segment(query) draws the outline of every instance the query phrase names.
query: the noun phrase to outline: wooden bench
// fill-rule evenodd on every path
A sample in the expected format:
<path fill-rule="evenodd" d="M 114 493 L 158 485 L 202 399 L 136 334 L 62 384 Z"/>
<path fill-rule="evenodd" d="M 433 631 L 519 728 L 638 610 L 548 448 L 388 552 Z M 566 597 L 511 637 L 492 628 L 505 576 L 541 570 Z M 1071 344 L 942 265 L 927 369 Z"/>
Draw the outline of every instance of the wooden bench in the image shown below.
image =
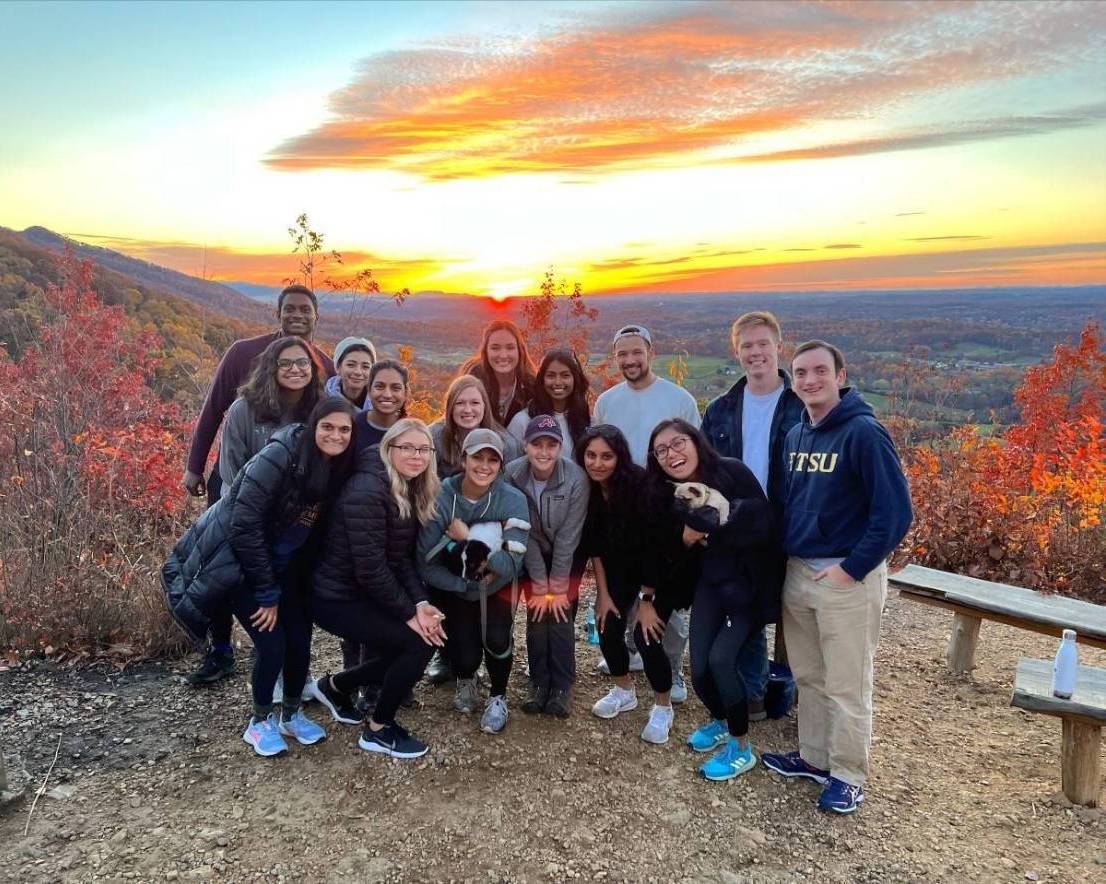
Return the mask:
<path fill-rule="evenodd" d="M 1075 804 L 1097 806 L 1100 789 L 1100 748 L 1101 728 L 1106 722 L 1106 670 L 1082 666 L 1078 668 L 1075 689 L 1070 699 L 1065 700 L 1053 696 L 1051 690 L 1052 662 L 1021 657 L 1018 664 L 1011 705 L 1034 712 L 1061 717 L 1062 721 L 1062 786 L 1065 796 Z"/>
<path fill-rule="evenodd" d="M 1051 596 L 1023 588 L 959 575 L 915 565 L 909 565 L 889 577 L 889 581 L 898 588 L 901 596 L 917 602 L 948 609 L 954 612 L 953 628 L 947 654 L 949 669 L 955 673 L 969 673 L 974 667 L 975 652 L 982 620 L 986 619 L 1057 637 L 1068 627 L 1077 631 L 1077 642 L 1106 650 L 1106 606 L 1061 596 Z"/>

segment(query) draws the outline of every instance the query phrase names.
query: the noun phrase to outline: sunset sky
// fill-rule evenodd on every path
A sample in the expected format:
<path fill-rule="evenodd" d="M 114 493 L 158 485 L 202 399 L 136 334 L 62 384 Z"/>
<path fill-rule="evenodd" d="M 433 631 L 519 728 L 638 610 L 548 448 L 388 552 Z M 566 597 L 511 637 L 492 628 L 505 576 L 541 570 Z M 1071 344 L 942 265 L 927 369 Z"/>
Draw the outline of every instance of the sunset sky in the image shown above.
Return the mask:
<path fill-rule="evenodd" d="M 274 285 L 294 272 L 286 229 L 302 211 L 353 269 L 369 265 L 385 288 L 435 289 L 499 296 L 532 292 L 547 266 L 589 292 L 900 288 L 1106 283 L 1106 3 L 750 2 L 204 4 L 0 3 L 6 50 L 0 57 L 0 226 L 40 226 L 194 274 Z"/>

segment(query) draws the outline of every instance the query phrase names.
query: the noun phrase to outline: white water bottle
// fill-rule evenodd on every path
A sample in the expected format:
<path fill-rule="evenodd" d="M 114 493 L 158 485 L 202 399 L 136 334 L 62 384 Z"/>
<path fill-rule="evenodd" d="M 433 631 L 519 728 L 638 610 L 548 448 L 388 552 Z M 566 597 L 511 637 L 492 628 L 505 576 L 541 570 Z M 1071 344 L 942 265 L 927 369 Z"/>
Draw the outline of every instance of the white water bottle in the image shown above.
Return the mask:
<path fill-rule="evenodd" d="M 1052 682 L 1052 692 L 1055 697 L 1062 699 L 1070 699 L 1074 691 L 1077 667 L 1076 632 L 1071 629 L 1063 629 L 1062 640 L 1055 658 Z"/>

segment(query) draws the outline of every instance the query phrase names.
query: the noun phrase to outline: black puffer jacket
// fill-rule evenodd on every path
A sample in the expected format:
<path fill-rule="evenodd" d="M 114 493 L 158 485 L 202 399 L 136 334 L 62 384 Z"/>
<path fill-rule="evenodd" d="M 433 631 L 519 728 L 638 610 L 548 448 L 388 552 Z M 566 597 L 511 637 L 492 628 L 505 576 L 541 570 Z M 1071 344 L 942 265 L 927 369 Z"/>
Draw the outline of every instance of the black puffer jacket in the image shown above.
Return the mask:
<path fill-rule="evenodd" d="M 160 573 L 170 613 L 197 644 L 204 644 L 212 613 L 225 605 L 226 595 L 243 585 L 256 592 L 268 592 L 278 585 L 271 556 L 274 539 L 299 519 L 310 506 L 300 501 L 294 480 L 302 425 L 294 424 L 277 432 L 266 446 L 243 466 L 229 492 L 213 506 L 205 511 L 177 543 Z"/>
<path fill-rule="evenodd" d="M 427 594 L 415 570 L 414 555 L 419 526 L 414 516 L 402 518 L 391 492 L 388 476 L 377 445 L 360 451 L 353 475 L 345 483 L 331 510 L 320 560 L 314 575 L 314 596 L 321 601 L 362 601 L 404 621 L 414 616 L 417 602 L 427 600 Z"/>

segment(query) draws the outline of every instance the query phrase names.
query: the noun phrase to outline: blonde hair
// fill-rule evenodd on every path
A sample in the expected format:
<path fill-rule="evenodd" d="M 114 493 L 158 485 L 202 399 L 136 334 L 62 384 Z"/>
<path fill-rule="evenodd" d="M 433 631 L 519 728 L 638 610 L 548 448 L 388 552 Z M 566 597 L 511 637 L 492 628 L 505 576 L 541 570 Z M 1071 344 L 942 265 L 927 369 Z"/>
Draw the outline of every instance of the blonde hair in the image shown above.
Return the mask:
<path fill-rule="evenodd" d="M 447 392 L 441 437 L 442 451 L 439 453 L 444 463 L 452 466 L 460 462 L 463 442 L 470 429 L 461 429 L 454 420 L 453 413 L 457 400 L 462 392 L 470 388 L 477 388 L 484 405 L 484 413 L 478 427 L 493 430 L 502 437 L 506 431 L 496 419 L 485 384 L 478 378 L 468 374 L 462 374 L 452 381 Z"/>
<path fill-rule="evenodd" d="M 731 343 L 734 353 L 738 352 L 740 334 L 748 329 L 758 325 L 763 325 L 769 328 L 778 342 L 782 341 L 782 332 L 779 322 L 772 313 L 765 311 L 752 311 L 741 315 L 733 324 L 731 334 Z"/>
<path fill-rule="evenodd" d="M 434 444 L 429 428 L 423 421 L 415 418 L 402 418 L 385 433 L 379 444 L 380 454 L 389 478 L 390 490 L 402 518 L 409 518 L 413 515 L 421 525 L 427 524 L 434 516 L 436 497 L 440 486 L 434 453 L 430 454 L 427 467 L 419 476 L 409 480 L 399 474 L 392 462 L 389 452 L 393 441 L 405 433 L 414 430 L 424 435 L 432 449 Z"/>

